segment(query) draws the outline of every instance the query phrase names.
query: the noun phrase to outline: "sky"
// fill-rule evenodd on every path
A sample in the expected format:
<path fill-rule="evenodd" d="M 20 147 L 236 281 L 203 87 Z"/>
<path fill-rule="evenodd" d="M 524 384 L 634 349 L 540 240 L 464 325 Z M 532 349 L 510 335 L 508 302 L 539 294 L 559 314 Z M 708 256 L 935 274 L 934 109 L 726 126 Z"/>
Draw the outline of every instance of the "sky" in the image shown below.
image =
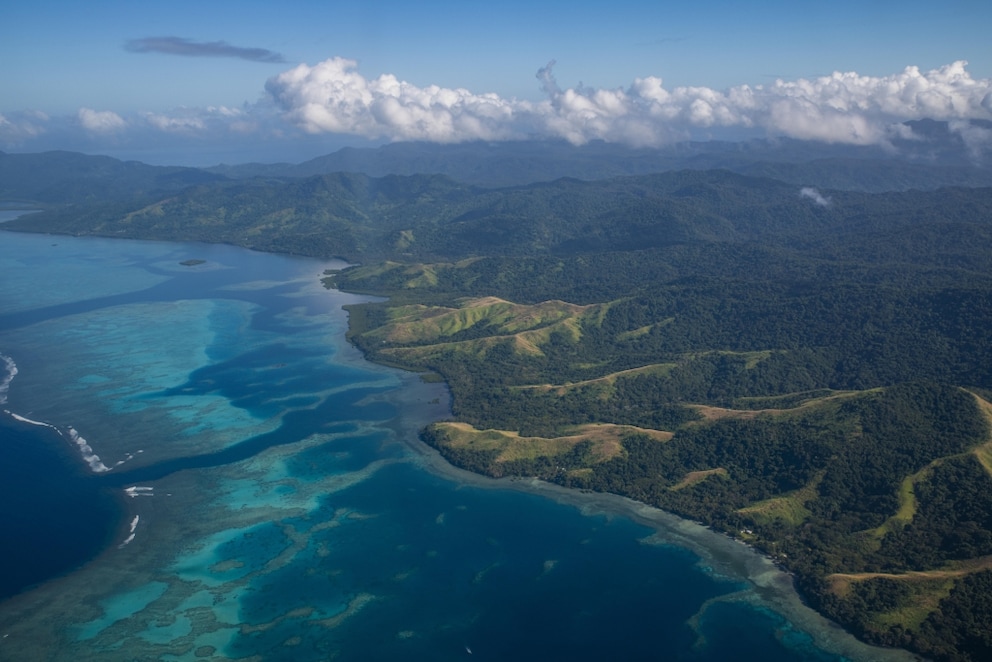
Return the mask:
<path fill-rule="evenodd" d="M 165 164 L 199 165 L 248 162 L 302 161 L 340 148 L 409 140 L 441 142 L 563 139 L 579 145 L 596 139 L 648 147 L 689 139 L 779 136 L 848 144 L 884 144 L 907 131 L 904 121 L 927 117 L 948 121 L 980 154 L 992 150 L 992 131 L 969 120 L 992 120 L 992 3 L 988 0 L 857 0 L 834 0 L 830 3 L 628 0 L 608 2 L 425 0 L 415 3 L 392 0 L 284 0 L 278 3 L 253 0 L 35 1 L 9 4 L 0 13 L 0 151 L 27 152 L 64 149 Z"/>

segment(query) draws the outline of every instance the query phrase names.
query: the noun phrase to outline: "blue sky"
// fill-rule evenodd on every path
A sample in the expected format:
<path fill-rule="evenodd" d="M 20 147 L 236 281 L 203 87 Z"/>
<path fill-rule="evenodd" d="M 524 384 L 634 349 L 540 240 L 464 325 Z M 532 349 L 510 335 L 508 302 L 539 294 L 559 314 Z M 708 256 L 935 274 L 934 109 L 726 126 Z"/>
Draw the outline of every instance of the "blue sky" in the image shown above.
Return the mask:
<path fill-rule="evenodd" d="M 509 1 L 500 2 L 284 1 L 60 2 L 37 0 L 4 8 L 0 28 L 0 150 L 31 151 L 60 148 L 164 162 L 205 163 L 246 160 L 301 160 L 345 145 L 416 139 L 443 141 L 556 137 L 577 142 L 599 139 L 647 145 L 745 132 L 854 143 L 879 142 L 891 137 L 892 125 L 927 113 L 947 120 L 992 119 L 992 46 L 989 41 L 992 1 L 972 0 L 936 2 L 836 1 L 829 3 L 699 1 L 692 3 L 615 1 L 608 3 Z M 534 75 L 554 61 L 541 80 Z M 850 76 L 829 80 L 836 71 Z"/>

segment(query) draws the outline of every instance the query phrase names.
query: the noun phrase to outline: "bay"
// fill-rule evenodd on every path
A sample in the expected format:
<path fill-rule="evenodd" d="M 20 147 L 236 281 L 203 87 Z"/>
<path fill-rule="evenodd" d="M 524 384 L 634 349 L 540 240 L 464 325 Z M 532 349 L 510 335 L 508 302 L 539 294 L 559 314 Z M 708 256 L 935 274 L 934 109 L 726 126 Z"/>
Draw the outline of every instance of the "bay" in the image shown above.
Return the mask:
<path fill-rule="evenodd" d="M 779 660 L 910 659 L 899 652 L 865 647 L 800 604 L 786 576 L 742 545 L 639 504 L 606 495 L 579 495 L 533 481 L 492 481 L 455 470 L 417 440 L 417 429 L 448 414 L 446 389 L 411 375 L 366 362 L 344 339 L 348 319 L 342 306 L 364 298 L 321 288 L 318 276 L 341 263 L 255 253 L 233 247 L 0 233 L 0 433 L 3 547 L 0 551 L 0 659 L 131 660 L 253 659 L 276 660 L 484 659 Z"/>

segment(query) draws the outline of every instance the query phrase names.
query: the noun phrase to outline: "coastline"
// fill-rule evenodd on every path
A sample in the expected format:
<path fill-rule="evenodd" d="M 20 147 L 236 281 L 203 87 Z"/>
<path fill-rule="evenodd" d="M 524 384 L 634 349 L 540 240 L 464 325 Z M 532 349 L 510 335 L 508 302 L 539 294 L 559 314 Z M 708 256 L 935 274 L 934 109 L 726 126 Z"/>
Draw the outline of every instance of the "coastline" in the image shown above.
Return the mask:
<path fill-rule="evenodd" d="M 493 490 L 510 490 L 537 495 L 575 508 L 586 516 L 624 517 L 655 531 L 641 541 L 645 544 L 672 545 L 687 549 L 700 557 L 700 564 L 715 575 L 745 582 L 750 586 L 747 591 L 731 594 L 715 600 L 746 601 L 755 605 L 768 607 L 780 614 L 799 630 L 809 635 L 816 647 L 851 660 L 881 662 L 909 662 L 922 659 L 906 649 L 878 647 L 861 641 L 843 627 L 806 605 L 794 586 L 791 574 L 777 565 L 772 559 L 743 542 L 676 515 L 620 495 L 567 488 L 535 478 L 510 477 L 494 478 L 462 469 L 450 463 L 435 449 L 420 440 L 419 433 L 426 424 L 451 416 L 449 391 L 446 382 L 423 383 L 419 373 L 393 368 L 400 371 L 403 385 L 390 396 L 400 413 L 392 426 L 397 437 L 411 452 L 411 461 L 432 474 L 470 488 Z M 433 402 L 436 397 L 445 411 L 431 412 L 423 404 Z M 693 620 L 705 612 L 706 604 Z"/>
<path fill-rule="evenodd" d="M 399 413 L 395 422 L 389 425 L 396 433 L 396 438 L 411 449 L 413 461 L 426 470 L 467 487 L 508 490 L 531 493 L 574 507 L 584 514 L 624 517 L 652 528 L 656 533 L 643 541 L 648 544 L 672 544 L 687 548 L 700 556 L 701 562 L 716 574 L 744 578 L 751 586 L 760 603 L 770 605 L 811 636 L 819 647 L 856 660 L 910 660 L 919 658 L 904 650 L 874 647 L 859 641 L 839 626 L 804 605 L 793 587 L 790 575 L 775 566 L 771 560 L 744 544 L 700 525 L 630 499 L 611 494 L 586 492 L 562 487 L 535 479 L 511 478 L 494 479 L 461 469 L 447 462 L 437 451 L 420 441 L 419 432 L 427 423 L 450 415 L 450 397 L 446 383 L 423 383 L 419 374 L 376 363 L 366 358 L 360 350 L 349 344 L 358 359 L 398 373 L 402 386 L 394 391 Z M 125 534 L 129 517 L 123 517 L 119 531 Z M 736 594 L 721 599 L 748 599 Z"/>
<path fill-rule="evenodd" d="M 584 515 L 627 518 L 652 530 L 640 541 L 644 544 L 669 545 L 687 549 L 700 557 L 698 564 L 718 577 L 746 583 L 748 588 L 710 600 L 688 623 L 692 626 L 712 603 L 722 601 L 745 602 L 757 608 L 768 608 L 782 616 L 791 627 L 808 634 L 817 648 L 853 660 L 903 661 L 917 659 L 903 650 L 874 648 L 858 641 L 853 636 L 803 605 L 793 588 L 790 576 L 752 549 L 710 529 L 624 497 L 609 494 L 582 492 L 533 479 L 513 478 L 494 479 L 457 468 L 416 436 L 425 423 L 448 415 L 447 385 L 422 382 L 418 373 L 396 371 L 401 385 L 384 396 L 397 407 L 397 416 L 386 425 L 395 432 L 395 441 L 410 450 L 405 461 L 465 489 L 508 490 L 533 494 L 574 508 Z M 129 508 L 113 544 L 79 570 L 14 598 L 7 606 L 22 614 L 17 620 L 32 621 L 51 599 L 59 605 L 57 621 L 76 621 L 78 605 L 68 598 L 88 585 L 102 585 L 122 580 L 113 559 L 133 517 L 140 512 L 141 520 L 137 544 L 142 556 L 149 554 L 165 562 L 175 550 L 169 545 L 158 546 L 155 540 L 185 538 L 161 520 L 175 508 L 166 500 L 127 499 Z M 192 502 L 210 498 L 200 489 L 178 489 L 178 483 L 200 483 L 194 474 L 178 474 L 156 484 L 159 491 L 198 495 Z M 3 632 L 26 641 L 28 632 L 40 635 L 40 630 L 21 631 L 8 619 Z M 160 582 L 162 578 L 150 573 L 144 580 Z M 155 523 L 153 531 L 145 531 L 146 519 Z M 127 561 L 130 573 L 140 570 Z M 147 557 L 139 563 L 138 557 L 132 562 L 144 566 Z"/>

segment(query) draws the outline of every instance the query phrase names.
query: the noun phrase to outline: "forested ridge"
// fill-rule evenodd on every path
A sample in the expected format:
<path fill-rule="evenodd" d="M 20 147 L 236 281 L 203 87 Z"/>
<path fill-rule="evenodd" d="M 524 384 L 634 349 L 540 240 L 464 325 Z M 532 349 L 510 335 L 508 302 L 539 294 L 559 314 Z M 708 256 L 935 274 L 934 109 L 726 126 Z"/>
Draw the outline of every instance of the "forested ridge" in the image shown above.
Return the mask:
<path fill-rule="evenodd" d="M 437 175 L 371 177 L 347 172 L 303 178 L 208 182 L 155 195 L 55 208 L 11 223 L 11 229 L 163 239 L 218 241 L 267 250 L 346 258 L 361 265 L 328 275 L 329 286 L 389 296 L 388 301 L 351 306 L 350 339 L 373 360 L 439 375 L 451 386 L 454 420 L 431 425 L 422 436 L 455 465 L 494 476 L 536 476 L 571 487 L 620 493 L 707 524 L 756 546 L 795 574 L 798 588 L 812 605 L 869 641 L 908 648 L 938 660 L 981 660 L 992 656 L 992 203 L 992 189 L 962 187 L 877 193 L 809 187 L 717 170 L 674 172 L 591 181 L 567 179 L 503 188 L 480 188 Z"/>

